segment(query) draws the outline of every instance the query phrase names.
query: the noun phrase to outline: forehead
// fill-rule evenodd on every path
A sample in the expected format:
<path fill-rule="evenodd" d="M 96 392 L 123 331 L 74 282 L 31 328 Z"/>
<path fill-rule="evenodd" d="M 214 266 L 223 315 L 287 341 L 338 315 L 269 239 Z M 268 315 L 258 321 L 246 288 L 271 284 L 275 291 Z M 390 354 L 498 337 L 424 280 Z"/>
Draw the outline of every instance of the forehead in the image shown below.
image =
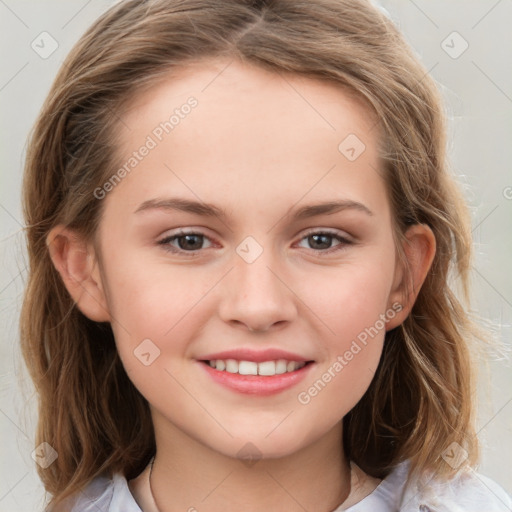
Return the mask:
<path fill-rule="evenodd" d="M 337 132 L 338 137 L 348 130 L 356 132 L 374 131 L 378 120 L 373 110 L 362 96 L 341 83 L 337 83 L 332 79 L 321 79 L 279 70 L 273 71 L 235 59 L 212 58 L 193 62 L 173 70 L 157 79 L 155 85 L 132 97 L 124 106 L 123 121 L 129 124 L 129 131 L 134 128 L 133 121 L 141 128 L 140 123 L 149 120 L 162 122 L 169 118 L 173 111 L 193 96 L 197 99 L 205 116 L 222 112 L 219 121 L 230 117 L 232 126 L 240 126 L 240 120 L 247 131 L 250 127 L 246 121 L 252 121 L 255 128 L 265 126 L 264 132 L 273 132 L 272 127 L 277 129 L 284 123 L 292 125 L 296 131 L 303 125 L 294 125 L 295 121 L 309 121 L 312 131 L 316 129 Z M 189 123 L 194 124 L 195 115 Z M 151 125 L 145 126 L 148 130 Z"/>
<path fill-rule="evenodd" d="M 363 196 L 374 195 L 370 202 L 378 200 L 382 196 L 383 184 L 380 176 L 377 149 L 379 131 L 374 112 L 354 94 L 332 81 L 321 80 L 290 73 L 273 72 L 235 60 L 216 59 L 198 62 L 170 72 L 152 88 L 132 98 L 122 116 L 119 153 L 121 163 L 126 163 L 136 151 L 151 140 L 152 149 L 129 170 L 129 176 L 116 189 L 116 194 L 130 188 L 128 202 L 145 200 L 165 187 L 175 195 L 177 189 L 190 198 L 205 197 L 209 202 L 233 200 L 257 202 L 261 205 L 265 201 L 296 202 L 306 194 L 312 201 L 316 196 L 352 189 L 353 200 L 362 200 Z M 195 106 L 184 108 L 194 98 Z"/>

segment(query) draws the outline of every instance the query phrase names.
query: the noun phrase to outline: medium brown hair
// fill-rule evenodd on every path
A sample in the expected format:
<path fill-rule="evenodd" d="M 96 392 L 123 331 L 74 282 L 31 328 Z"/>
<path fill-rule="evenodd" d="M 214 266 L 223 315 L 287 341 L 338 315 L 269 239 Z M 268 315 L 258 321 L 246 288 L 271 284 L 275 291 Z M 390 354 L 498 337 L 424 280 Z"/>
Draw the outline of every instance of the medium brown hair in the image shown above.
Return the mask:
<path fill-rule="evenodd" d="M 30 270 L 21 315 L 21 348 L 40 400 L 36 444 L 47 441 L 59 455 L 47 469 L 37 468 L 46 490 L 53 495 L 53 505 L 79 491 L 97 475 L 121 472 L 128 480 L 140 474 L 156 450 L 149 405 L 126 375 L 115 346 L 111 325 L 88 320 L 76 307 L 52 263 L 45 240 L 51 228 L 61 223 L 92 239 L 100 221 L 103 203 L 92 192 L 108 180 L 117 164 L 116 147 L 123 103 L 189 63 L 220 57 L 236 59 L 279 73 L 286 72 L 333 82 L 357 94 L 376 114 L 382 134 L 382 164 L 392 208 L 398 252 L 406 229 L 417 222 L 429 225 L 435 236 L 437 249 L 433 264 L 408 318 L 398 327 L 387 333 L 380 364 L 368 391 L 344 420 L 345 453 L 370 475 L 382 478 L 400 461 L 410 459 L 414 471 L 432 470 L 447 477 L 455 471 L 439 457 L 453 441 L 465 447 L 473 466 L 479 453 L 473 425 L 473 381 L 468 344 L 476 331 L 448 282 L 451 271 L 460 278 L 466 298 L 471 249 L 469 222 L 464 201 L 449 173 L 445 153 L 445 118 L 437 85 L 414 55 L 393 23 L 366 0 L 236 0 L 128 0 L 117 4 L 101 16 L 72 49 L 56 77 L 31 136 L 26 159 L 23 196 Z"/>

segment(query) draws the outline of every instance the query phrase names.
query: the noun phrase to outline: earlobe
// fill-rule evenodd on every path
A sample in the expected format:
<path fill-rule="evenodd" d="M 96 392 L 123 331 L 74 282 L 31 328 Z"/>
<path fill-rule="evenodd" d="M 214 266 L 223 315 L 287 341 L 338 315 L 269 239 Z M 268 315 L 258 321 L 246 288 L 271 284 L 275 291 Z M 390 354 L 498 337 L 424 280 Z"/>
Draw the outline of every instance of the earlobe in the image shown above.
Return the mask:
<path fill-rule="evenodd" d="M 406 239 L 403 245 L 403 250 L 406 261 L 397 263 L 397 270 L 395 274 L 395 280 L 392 291 L 390 295 L 388 307 L 392 307 L 393 304 L 400 304 L 401 308 L 398 314 L 396 315 L 386 323 L 386 330 L 390 330 L 401 324 L 409 314 L 413 306 L 430 269 L 436 252 L 436 242 L 435 237 L 430 227 L 424 224 L 415 224 L 409 228 L 405 234 Z"/>
<path fill-rule="evenodd" d="M 97 322 L 110 322 L 110 316 L 95 252 L 91 245 L 86 242 L 80 234 L 63 226 L 55 226 L 47 236 L 46 241 L 51 259 L 56 269 L 59 273 L 68 292 L 82 313 L 90 319 Z"/>

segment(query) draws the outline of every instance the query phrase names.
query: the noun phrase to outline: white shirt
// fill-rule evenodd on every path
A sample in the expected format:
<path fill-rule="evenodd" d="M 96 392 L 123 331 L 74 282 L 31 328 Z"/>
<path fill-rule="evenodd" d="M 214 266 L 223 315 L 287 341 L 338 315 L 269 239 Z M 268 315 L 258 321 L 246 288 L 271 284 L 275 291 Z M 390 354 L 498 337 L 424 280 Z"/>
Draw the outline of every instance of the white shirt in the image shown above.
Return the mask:
<path fill-rule="evenodd" d="M 512 499 L 499 485 L 492 480 L 472 470 L 460 472 L 452 480 L 444 482 L 436 480 L 421 483 L 415 480 L 404 492 L 409 466 L 409 462 L 405 461 L 397 466 L 373 491 L 357 503 L 345 509 L 343 503 L 332 512 L 500 512 L 512 512 Z M 131 493 L 126 478 L 117 472 L 112 479 L 101 477 L 95 478 L 78 497 L 71 512 L 143 512 Z"/>

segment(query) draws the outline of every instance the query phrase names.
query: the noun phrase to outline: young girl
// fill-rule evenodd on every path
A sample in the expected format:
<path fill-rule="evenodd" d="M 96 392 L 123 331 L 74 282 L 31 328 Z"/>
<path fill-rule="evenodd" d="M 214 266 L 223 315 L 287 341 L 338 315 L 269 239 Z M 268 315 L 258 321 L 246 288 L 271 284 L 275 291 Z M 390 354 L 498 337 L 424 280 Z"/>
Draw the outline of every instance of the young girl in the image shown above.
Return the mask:
<path fill-rule="evenodd" d="M 52 498 L 47 510 L 131 512 L 220 511 L 510 511 L 512 501 L 500 486 L 475 471 L 478 458 L 473 405 L 474 387 L 470 346 L 477 333 L 447 281 L 454 270 L 467 291 L 471 244 L 469 223 L 464 203 L 447 170 L 442 106 L 436 87 L 389 19 L 365 0 L 236 0 L 129 0 L 113 6 L 88 30 L 65 61 L 40 115 L 28 151 L 23 191 L 31 269 L 21 319 L 23 353 L 40 397 L 36 450 L 39 475 Z"/>

